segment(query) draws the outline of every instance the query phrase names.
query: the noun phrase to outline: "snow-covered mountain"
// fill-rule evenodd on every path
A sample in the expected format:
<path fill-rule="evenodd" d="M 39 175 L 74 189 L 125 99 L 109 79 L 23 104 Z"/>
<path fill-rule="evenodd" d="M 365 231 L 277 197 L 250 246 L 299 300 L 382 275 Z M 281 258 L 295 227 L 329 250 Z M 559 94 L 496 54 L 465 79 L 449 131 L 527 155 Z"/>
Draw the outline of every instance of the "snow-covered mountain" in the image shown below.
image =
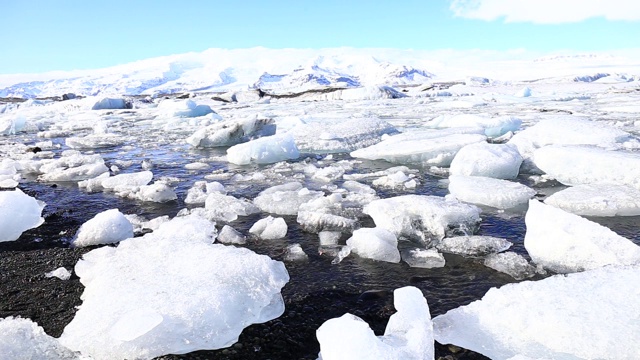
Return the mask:
<path fill-rule="evenodd" d="M 418 85 L 431 81 L 436 75 L 439 80 L 463 79 L 471 75 L 485 76 L 489 78 L 530 79 L 546 76 L 589 76 L 599 72 L 619 70 L 638 69 L 638 65 L 624 57 L 605 55 L 580 55 L 572 57 L 549 57 L 544 61 L 525 53 L 494 52 L 419 51 L 414 50 L 333 48 L 329 49 L 268 49 L 259 47 L 248 49 L 211 49 L 201 52 L 159 57 L 102 69 L 38 74 L 12 75 L 0 75 L 0 97 L 20 97 L 27 98 L 57 96 L 67 93 L 82 95 L 131 95 L 185 92 L 224 92 L 232 90 L 259 89 L 271 94 L 286 94 L 329 87 L 348 88 L 375 85 Z"/>

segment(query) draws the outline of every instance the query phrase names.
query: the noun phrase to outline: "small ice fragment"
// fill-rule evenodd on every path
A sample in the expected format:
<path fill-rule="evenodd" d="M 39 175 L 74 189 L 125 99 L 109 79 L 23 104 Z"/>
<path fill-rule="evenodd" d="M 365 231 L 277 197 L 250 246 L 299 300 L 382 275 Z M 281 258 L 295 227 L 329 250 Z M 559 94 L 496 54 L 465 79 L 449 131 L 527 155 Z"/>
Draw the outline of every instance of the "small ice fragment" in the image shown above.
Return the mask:
<path fill-rule="evenodd" d="M 71 273 L 67 269 L 63 267 L 60 267 L 52 271 L 45 274 L 45 277 L 49 278 L 54 277 L 58 278 L 61 280 L 67 280 L 71 277 Z"/>

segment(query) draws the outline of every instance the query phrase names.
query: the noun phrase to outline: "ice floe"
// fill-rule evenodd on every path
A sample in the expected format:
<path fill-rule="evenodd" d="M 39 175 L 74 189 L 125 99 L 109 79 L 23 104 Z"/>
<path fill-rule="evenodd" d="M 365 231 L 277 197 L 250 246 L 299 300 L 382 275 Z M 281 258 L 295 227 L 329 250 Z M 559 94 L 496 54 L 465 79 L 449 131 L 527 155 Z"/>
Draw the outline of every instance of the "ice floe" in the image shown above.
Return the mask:
<path fill-rule="evenodd" d="M 46 204 L 24 193 L 19 188 L 11 191 L 0 191 L 0 242 L 17 240 L 23 232 L 29 229 L 35 228 L 43 224 L 45 220 L 41 216 L 42 211 Z"/>
<path fill-rule="evenodd" d="M 320 191 L 311 191 L 297 182 L 290 182 L 282 185 L 277 185 L 269 188 L 261 192 L 253 201 L 255 205 L 259 207 L 262 211 L 274 214 L 283 215 L 297 215 L 300 205 L 325 195 Z"/>
<path fill-rule="evenodd" d="M 525 203 L 535 195 L 536 191 L 520 183 L 504 180 L 478 176 L 449 176 L 449 190 L 451 194 L 461 201 L 494 207 L 500 209 L 508 209 Z"/>
<path fill-rule="evenodd" d="M 405 287 L 394 290 L 394 306 L 398 312 L 391 315 L 383 336 L 376 336 L 366 322 L 354 315 L 347 313 L 341 317 L 331 319 L 322 324 L 315 333 L 320 344 L 320 357 L 324 360 L 358 359 L 419 360 L 429 360 L 434 359 L 433 327 L 427 303 L 420 290 L 414 287 Z"/>
<path fill-rule="evenodd" d="M 258 255 L 247 249 L 215 244 L 211 244 L 216 234 L 214 224 L 204 219 L 187 217 L 174 219 L 162 225 L 153 233 L 121 242 L 117 247 L 103 247 L 85 254 L 74 269 L 85 288 L 82 298 L 83 302 L 72 321 L 66 326 L 59 342 L 95 359 L 151 358 L 165 354 L 180 354 L 202 349 L 216 349 L 229 346 L 236 342 L 243 328 L 253 323 L 265 322 L 281 315 L 285 307 L 279 291 L 289 279 L 284 265 L 263 255 Z"/>
<path fill-rule="evenodd" d="M 276 134 L 276 125 L 273 119 L 261 117 L 250 117 L 250 118 L 239 120 L 231 119 L 222 121 L 198 130 L 185 140 L 192 146 L 205 148 L 231 146 L 266 136 L 270 136 Z"/>
<path fill-rule="evenodd" d="M 269 216 L 259 220 L 249 229 L 249 233 L 253 234 L 264 240 L 280 239 L 285 237 L 287 233 L 288 227 L 284 219 L 282 218 L 276 218 Z"/>
<path fill-rule="evenodd" d="M 238 165 L 247 165 L 251 163 L 264 164 L 276 163 L 280 161 L 297 159 L 300 155 L 299 151 L 295 144 L 293 137 L 289 134 L 264 137 L 244 143 L 232 146 L 227 151 L 227 160 L 232 163 Z"/>
<path fill-rule="evenodd" d="M 351 247 L 352 252 L 364 258 L 395 263 L 399 263 L 401 258 L 397 246 L 398 240 L 394 234 L 388 230 L 379 228 L 361 228 L 353 232 L 352 237 L 346 241 L 347 246 Z"/>
<path fill-rule="evenodd" d="M 492 144 L 481 142 L 470 144 L 460 149 L 452 161 L 450 167 L 450 175 L 481 176 L 502 179 L 515 179 L 518 175 L 523 160 L 516 147 L 509 144 Z"/>
<path fill-rule="evenodd" d="M 585 216 L 598 216 L 602 217 L 611 216 L 640 216 L 640 190 L 631 186 L 610 184 L 591 184 L 589 185 L 577 185 L 557 192 L 546 198 L 544 202 L 568 212 L 578 215 Z"/>
<path fill-rule="evenodd" d="M 528 260 L 521 255 L 514 252 L 505 252 L 503 253 L 491 254 L 486 257 L 484 261 L 484 265 L 495 270 L 509 275 L 518 280 L 523 280 L 531 277 L 535 275 L 537 270 L 534 266 L 530 264 Z"/>
<path fill-rule="evenodd" d="M 186 99 L 188 100 L 181 100 L 177 101 L 171 100 L 164 100 L 159 103 L 157 108 L 160 113 L 165 116 L 187 118 L 204 116 L 208 114 L 216 114 L 208 105 L 199 105 L 192 100 Z"/>
<path fill-rule="evenodd" d="M 217 241 L 224 244 L 246 244 L 246 237 L 240 233 L 232 227 L 228 225 L 224 225 L 219 232 L 217 237 Z"/>
<path fill-rule="evenodd" d="M 479 127 L 483 129 L 486 136 L 491 137 L 498 137 L 503 135 L 510 131 L 514 132 L 518 130 L 522 124 L 522 120 L 514 117 L 507 116 L 491 118 L 491 117 L 469 114 L 462 114 L 458 115 L 442 115 L 433 119 L 426 124 L 427 127 L 436 128 L 454 128 L 475 127 Z"/>
<path fill-rule="evenodd" d="M 481 256 L 501 252 L 508 249 L 513 245 L 510 241 L 500 238 L 488 236 L 474 235 L 476 236 L 460 236 L 445 238 L 440 241 L 436 246 L 437 249 L 443 252 L 456 254 L 464 256 Z"/>
<path fill-rule="evenodd" d="M 563 273 L 582 271 L 610 265 L 627 265 L 640 263 L 640 247 L 629 240 L 598 224 L 581 217 L 531 199 L 525 219 L 527 229 L 524 240 L 525 248 L 535 263 L 553 271 Z"/>
<path fill-rule="evenodd" d="M 390 198 L 375 200 L 364 207 L 364 212 L 372 217 L 377 227 L 387 229 L 400 238 L 404 238 L 416 241 L 426 245 L 434 244 L 447 235 L 472 232 L 480 221 L 480 211 L 476 206 L 465 204 L 453 199 L 432 196 L 416 195 L 404 195 Z"/>
<path fill-rule="evenodd" d="M 444 267 L 446 262 L 444 256 L 435 249 L 428 249 L 412 248 L 410 249 L 405 249 L 401 252 L 401 256 L 402 260 L 412 267 L 425 268 L 437 268 Z"/>
<path fill-rule="evenodd" d="M 640 291 L 640 268 L 636 267 L 608 267 L 565 276 L 558 275 L 539 281 L 527 281 L 489 290 L 482 299 L 450 311 L 433 319 L 435 340 L 442 344 L 452 344 L 478 352 L 492 359 L 508 359 L 518 355 L 534 359 L 633 359 L 637 357 L 640 338 L 640 309 L 637 305 L 637 296 Z"/>

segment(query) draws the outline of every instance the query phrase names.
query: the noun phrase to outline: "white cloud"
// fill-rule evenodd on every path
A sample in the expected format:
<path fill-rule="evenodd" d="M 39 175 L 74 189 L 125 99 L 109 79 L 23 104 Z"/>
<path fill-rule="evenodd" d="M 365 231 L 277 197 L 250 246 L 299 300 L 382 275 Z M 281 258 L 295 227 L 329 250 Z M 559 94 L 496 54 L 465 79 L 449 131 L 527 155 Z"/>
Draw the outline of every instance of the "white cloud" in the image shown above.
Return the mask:
<path fill-rule="evenodd" d="M 635 0 L 451 0 L 450 8 L 456 16 L 472 19 L 491 21 L 503 17 L 505 22 L 529 22 L 541 24 L 552 24 L 578 22 L 595 17 L 603 17 L 608 20 L 624 20 L 629 21 L 640 20 L 640 0 Z"/>

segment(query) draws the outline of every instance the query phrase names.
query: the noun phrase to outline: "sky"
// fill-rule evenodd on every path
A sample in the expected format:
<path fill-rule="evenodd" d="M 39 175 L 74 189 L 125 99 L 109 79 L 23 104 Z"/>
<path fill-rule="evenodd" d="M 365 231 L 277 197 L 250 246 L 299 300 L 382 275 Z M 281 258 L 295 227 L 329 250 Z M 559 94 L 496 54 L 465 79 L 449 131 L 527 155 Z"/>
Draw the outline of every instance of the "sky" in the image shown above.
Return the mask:
<path fill-rule="evenodd" d="M 270 48 L 325 48 L 329 47 L 386 48 L 429 50 L 449 49 L 460 50 L 482 49 L 498 51 L 520 49 L 542 52 L 572 51 L 587 52 L 640 48 L 640 0 L 328 0 L 245 0 L 240 2 L 212 0 L 193 1 L 135 0 L 88 1 L 84 0 L 43 0 L 15 1 L 5 0 L 0 9 L 0 74 L 35 73 L 58 70 L 77 70 L 101 68 L 159 56 L 202 51 L 209 48 L 247 48 L 259 46 Z"/>

